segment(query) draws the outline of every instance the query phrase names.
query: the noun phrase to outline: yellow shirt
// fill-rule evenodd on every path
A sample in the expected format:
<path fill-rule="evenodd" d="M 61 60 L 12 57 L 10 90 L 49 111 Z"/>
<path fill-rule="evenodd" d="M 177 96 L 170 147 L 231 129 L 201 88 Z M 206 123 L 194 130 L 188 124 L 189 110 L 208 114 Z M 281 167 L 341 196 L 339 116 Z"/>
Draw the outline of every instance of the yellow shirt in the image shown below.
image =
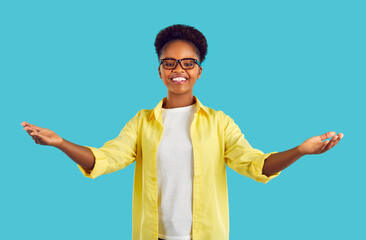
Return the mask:
<path fill-rule="evenodd" d="M 196 96 L 193 96 L 196 101 L 196 111 L 190 128 L 193 152 L 194 166 L 192 216 L 192 240 L 229 240 L 229 218 L 228 193 L 225 163 L 233 170 L 258 182 L 266 183 L 281 173 L 279 172 L 268 177 L 262 174 L 262 170 L 265 159 L 276 152 L 264 153 L 257 149 L 252 148 L 233 119 L 221 111 L 217 111 L 203 105 Z M 157 149 L 162 136 L 163 128 L 161 109 L 166 96 L 158 103 L 154 109 L 142 109 L 127 123 L 116 138 L 107 142 L 100 148 L 89 147 L 95 156 L 95 166 L 91 172 L 77 165 L 85 176 L 93 179 L 101 175 L 111 173 L 126 167 L 135 162 L 132 211 L 132 240 L 158 240 L 158 194 L 156 156 Z"/>

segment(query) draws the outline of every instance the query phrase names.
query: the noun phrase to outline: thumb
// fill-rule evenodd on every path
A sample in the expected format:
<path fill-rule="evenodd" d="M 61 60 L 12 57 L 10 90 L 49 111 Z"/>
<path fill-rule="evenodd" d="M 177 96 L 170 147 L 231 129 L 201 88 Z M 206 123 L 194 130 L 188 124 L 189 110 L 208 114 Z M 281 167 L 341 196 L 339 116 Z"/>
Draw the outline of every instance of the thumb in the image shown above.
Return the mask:
<path fill-rule="evenodd" d="M 320 137 L 322 141 L 335 135 L 335 132 L 333 131 L 329 132 L 328 132 L 322 135 L 320 135 Z"/>

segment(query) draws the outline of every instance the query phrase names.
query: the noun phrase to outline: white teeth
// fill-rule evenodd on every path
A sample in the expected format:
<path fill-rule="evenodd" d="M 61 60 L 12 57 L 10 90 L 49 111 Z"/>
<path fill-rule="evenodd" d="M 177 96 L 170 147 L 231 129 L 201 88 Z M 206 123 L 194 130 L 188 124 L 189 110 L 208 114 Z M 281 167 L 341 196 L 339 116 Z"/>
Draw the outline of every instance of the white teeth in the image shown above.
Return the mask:
<path fill-rule="evenodd" d="M 172 81 L 176 81 L 179 82 L 184 81 L 187 79 L 182 77 L 176 77 L 178 78 L 173 78 Z"/>

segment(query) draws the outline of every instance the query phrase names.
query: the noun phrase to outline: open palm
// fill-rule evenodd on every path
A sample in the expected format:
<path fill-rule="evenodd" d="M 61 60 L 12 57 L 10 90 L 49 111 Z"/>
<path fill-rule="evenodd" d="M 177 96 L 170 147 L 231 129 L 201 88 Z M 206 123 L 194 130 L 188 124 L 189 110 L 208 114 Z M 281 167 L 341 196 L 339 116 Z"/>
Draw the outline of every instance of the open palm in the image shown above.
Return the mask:
<path fill-rule="evenodd" d="M 299 147 L 300 150 L 302 154 L 319 154 L 323 153 L 327 151 L 336 145 L 342 139 L 344 135 L 341 133 L 337 134 L 337 136 L 335 132 L 327 132 L 327 133 L 317 136 L 312 137 L 303 142 Z M 329 138 L 332 137 L 331 140 L 329 140 L 323 141 L 328 138 Z"/>
<path fill-rule="evenodd" d="M 22 122 L 21 124 L 24 128 L 37 144 L 44 145 L 55 146 L 59 145 L 62 141 L 62 138 L 59 136 L 53 131 L 49 129 L 40 127 L 26 122 Z"/>

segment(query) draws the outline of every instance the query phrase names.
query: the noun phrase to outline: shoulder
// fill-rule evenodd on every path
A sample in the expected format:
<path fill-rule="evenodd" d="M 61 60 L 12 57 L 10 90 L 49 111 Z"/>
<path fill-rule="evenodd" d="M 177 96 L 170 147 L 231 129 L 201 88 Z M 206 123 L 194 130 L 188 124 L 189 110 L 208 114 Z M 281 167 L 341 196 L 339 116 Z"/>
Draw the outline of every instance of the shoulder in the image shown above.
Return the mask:
<path fill-rule="evenodd" d="M 220 126 L 224 128 L 226 128 L 233 120 L 231 117 L 222 110 L 209 107 L 205 106 L 206 113 L 208 113 L 204 115 L 208 116 L 208 120 L 211 122 L 215 122 Z"/>
<path fill-rule="evenodd" d="M 146 116 L 150 115 L 150 113 L 154 110 L 152 109 L 142 109 L 138 111 L 136 115 L 142 116 Z"/>
<path fill-rule="evenodd" d="M 211 108 L 207 108 L 213 117 L 218 123 L 218 125 L 226 131 L 227 129 L 231 129 L 232 127 L 236 127 L 237 125 L 232 117 L 228 114 L 222 110 L 216 110 Z"/>
<path fill-rule="evenodd" d="M 213 109 L 213 108 L 205 106 L 207 111 L 210 116 L 215 118 L 216 119 L 220 121 L 224 121 L 226 119 L 231 117 L 228 115 L 222 110 Z"/>
<path fill-rule="evenodd" d="M 146 119 L 149 118 L 149 117 L 151 114 L 153 110 L 154 109 L 142 109 L 140 110 L 136 113 L 135 118 L 136 118 L 141 121 L 142 119 Z"/>

